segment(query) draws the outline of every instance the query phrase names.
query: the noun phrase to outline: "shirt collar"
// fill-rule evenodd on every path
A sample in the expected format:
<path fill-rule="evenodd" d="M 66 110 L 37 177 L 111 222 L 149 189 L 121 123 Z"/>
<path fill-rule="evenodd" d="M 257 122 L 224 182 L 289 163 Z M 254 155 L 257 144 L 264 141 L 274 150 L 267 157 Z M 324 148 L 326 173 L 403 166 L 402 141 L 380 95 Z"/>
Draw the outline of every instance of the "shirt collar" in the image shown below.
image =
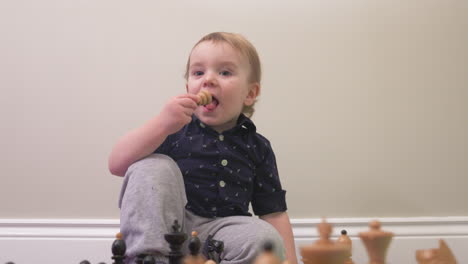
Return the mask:
<path fill-rule="evenodd" d="M 243 114 L 241 113 L 237 121 L 237 123 L 235 127 L 231 129 L 224 132 L 223 133 L 230 131 L 237 131 L 239 130 L 247 132 L 256 132 L 256 127 L 252 120 Z M 193 122 L 194 122 L 198 125 L 203 128 L 209 128 L 209 126 L 205 124 L 194 115 L 192 117 Z"/>

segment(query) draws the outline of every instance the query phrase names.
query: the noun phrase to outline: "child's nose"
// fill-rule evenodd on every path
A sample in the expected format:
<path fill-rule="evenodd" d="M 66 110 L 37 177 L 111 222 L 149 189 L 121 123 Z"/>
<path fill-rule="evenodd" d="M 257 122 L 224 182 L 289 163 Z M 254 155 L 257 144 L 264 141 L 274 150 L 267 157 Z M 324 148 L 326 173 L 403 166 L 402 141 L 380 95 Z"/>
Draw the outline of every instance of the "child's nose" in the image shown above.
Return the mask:
<path fill-rule="evenodd" d="M 204 83 L 203 81 L 203 86 L 206 87 L 215 86 L 217 83 L 215 76 L 213 73 L 206 73 L 205 76 Z"/>

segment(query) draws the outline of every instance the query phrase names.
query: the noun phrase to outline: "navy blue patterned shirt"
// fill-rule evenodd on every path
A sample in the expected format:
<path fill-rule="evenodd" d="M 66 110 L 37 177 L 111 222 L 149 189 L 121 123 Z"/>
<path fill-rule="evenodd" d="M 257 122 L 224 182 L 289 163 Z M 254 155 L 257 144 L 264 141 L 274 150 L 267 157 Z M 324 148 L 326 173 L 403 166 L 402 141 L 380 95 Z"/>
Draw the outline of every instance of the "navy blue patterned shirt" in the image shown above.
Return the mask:
<path fill-rule="evenodd" d="M 236 126 L 229 130 L 219 133 L 201 122 L 197 117 L 193 116 L 192 121 L 176 133 L 169 136 L 155 152 L 167 155 L 176 161 L 184 178 L 187 198 L 188 202 L 185 208 L 200 216 L 212 218 L 239 215 L 245 215 L 250 216 L 248 204 L 252 203 L 253 212 L 257 215 L 265 215 L 270 213 L 286 211 L 285 191 L 281 187 L 274 153 L 268 140 L 256 132 L 256 127 L 251 120 L 242 114 L 239 118 Z"/>

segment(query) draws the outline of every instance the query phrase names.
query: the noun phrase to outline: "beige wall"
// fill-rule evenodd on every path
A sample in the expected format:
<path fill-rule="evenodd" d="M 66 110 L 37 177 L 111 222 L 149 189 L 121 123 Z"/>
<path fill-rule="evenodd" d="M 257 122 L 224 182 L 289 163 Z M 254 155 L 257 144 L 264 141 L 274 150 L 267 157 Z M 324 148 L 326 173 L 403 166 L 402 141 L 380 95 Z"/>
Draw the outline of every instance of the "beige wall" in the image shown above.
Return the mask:
<path fill-rule="evenodd" d="M 58 1 L 0 1 L 0 118 L 1 122 L 0 153 L 1 174 L 0 197 L 0 218 L 118 218 L 117 199 L 122 178 L 111 176 L 107 170 L 107 156 L 118 137 L 158 113 L 163 103 L 171 96 L 184 92 L 183 72 L 187 56 L 192 46 L 202 35 L 214 31 L 230 31 L 242 33 L 258 47 L 264 66 L 263 91 L 254 118 L 260 132 L 270 139 L 276 152 L 280 171 L 287 193 L 291 217 L 457 216 L 468 215 L 468 81 L 468 1 L 324 1 L 213 1 Z"/>

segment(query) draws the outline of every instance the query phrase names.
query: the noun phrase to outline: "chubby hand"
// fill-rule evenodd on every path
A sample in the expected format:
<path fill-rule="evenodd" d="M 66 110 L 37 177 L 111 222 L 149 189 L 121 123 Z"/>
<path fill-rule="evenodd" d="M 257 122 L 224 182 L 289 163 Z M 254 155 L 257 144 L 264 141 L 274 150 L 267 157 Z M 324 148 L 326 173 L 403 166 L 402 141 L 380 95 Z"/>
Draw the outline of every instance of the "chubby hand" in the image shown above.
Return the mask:
<path fill-rule="evenodd" d="M 192 94 L 182 94 L 171 99 L 167 102 L 160 113 L 158 117 L 161 127 L 165 132 L 168 135 L 172 134 L 180 130 L 183 126 L 187 124 L 192 120 L 192 116 L 194 112 L 198 105 L 197 104 L 199 101 L 199 96 Z"/>

